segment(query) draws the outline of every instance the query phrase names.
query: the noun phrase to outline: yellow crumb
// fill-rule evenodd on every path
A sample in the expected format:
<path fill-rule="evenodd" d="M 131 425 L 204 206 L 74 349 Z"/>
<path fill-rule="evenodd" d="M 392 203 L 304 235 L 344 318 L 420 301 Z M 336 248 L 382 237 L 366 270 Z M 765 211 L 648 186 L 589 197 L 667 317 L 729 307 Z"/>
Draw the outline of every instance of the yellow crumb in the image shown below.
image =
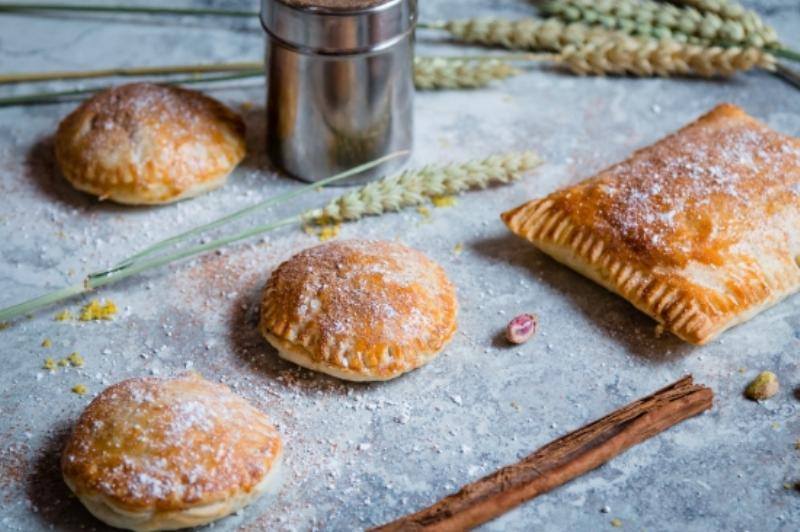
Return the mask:
<path fill-rule="evenodd" d="M 55 321 L 67 321 L 72 319 L 73 317 L 70 311 L 66 309 L 56 314 L 54 318 Z"/>
<path fill-rule="evenodd" d="M 800 450 L 800 438 L 798 438 L 795 442 L 795 448 L 796 450 Z"/>
<path fill-rule="evenodd" d="M 743 374 L 747 372 L 747 368 L 741 367 L 739 369 L 738 367 L 738 372 Z"/>
<path fill-rule="evenodd" d="M 421 215 L 426 218 L 429 218 L 431 214 L 429 209 L 427 207 L 421 206 L 417 208 L 417 212 Z"/>
<path fill-rule="evenodd" d="M 319 233 L 319 241 L 324 242 L 330 240 L 338 236 L 341 226 L 341 225 L 337 223 L 335 224 L 322 227 Z"/>
<path fill-rule="evenodd" d="M 0 330 L 4 330 L 10 327 L 11 327 L 11 323 L 10 323 L 6 321 L 0 321 Z"/>
<path fill-rule="evenodd" d="M 315 235 L 323 242 L 334 238 L 339 235 L 341 227 L 341 221 L 332 218 L 326 215 L 307 221 L 303 228 L 304 232 L 309 235 Z"/>
<path fill-rule="evenodd" d="M 67 358 L 63 358 L 58 361 L 58 365 L 61 367 L 67 367 L 70 363 L 68 359 Z"/>
<path fill-rule="evenodd" d="M 773 430 L 779 430 L 781 427 L 780 423 L 776 422 L 773 422 L 771 426 Z"/>
<path fill-rule="evenodd" d="M 46 348 L 50 348 L 52 345 L 52 343 L 50 339 L 44 339 L 41 343 L 41 347 Z"/>
<path fill-rule="evenodd" d="M 56 369 L 56 364 L 53 358 L 51 357 L 47 357 L 49 358 L 46 358 L 43 364 L 43 369 L 52 370 Z"/>
<path fill-rule="evenodd" d="M 73 352 L 68 356 L 66 360 L 68 360 L 70 364 L 74 367 L 83 367 L 85 362 L 82 356 L 77 352 Z"/>
<path fill-rule="evenodd" d="M 105 320 L 110 320 L 112 316 L 116 314 L 118 310 L 114 302 L 110 300 L 106 300 L 101 305 L 100 301 L 95 299 L 83 306 L 78 320 L 84 321 Z"/>
<path fill-rule="evenodd" d="M 434 206 L 438 208 L 449 207 L 456 205 L 458 203 L 456 197 L 452 196 L 434 196 L 431 200 Z"/>
<path fill-rule="evenodd" d="M 456 255 L 460 255 L 463 251 L 464 250 L 464 246 L 462 242 L 461 244 L 460 242 L 454 245 L 453 251 Z"/>
<path fill-rule="evenodd" d="M 87 387 L 83 384 L 78 384 L 71 388 L 72 392 L 82 396 L 83 395 L 87 393 Z"/>
<path fill-rule="evenodd" d="M 255 106 L 254 102 L 250 101 L 245 101 L 240 104 L 240 109 L 244 112 L 246 112 L 252 110 Z"/>
<path fill-rule="evenodd" d="M 623 523 L 622 522 L 619 518 L 615 518 L 610 521 L 611 526 L 615 528 L 621 528 Z"/>

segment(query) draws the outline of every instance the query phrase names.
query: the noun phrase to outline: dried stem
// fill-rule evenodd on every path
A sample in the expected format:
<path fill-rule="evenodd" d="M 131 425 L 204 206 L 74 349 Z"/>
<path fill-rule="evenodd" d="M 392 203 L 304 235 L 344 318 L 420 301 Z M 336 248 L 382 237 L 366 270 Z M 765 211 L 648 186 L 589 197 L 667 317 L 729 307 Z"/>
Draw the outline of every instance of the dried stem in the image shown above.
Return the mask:
<path fill-rule="evenodd" d="M 34 11 L 79 12 L 161 15 L 196 16 L 254 17 L 258 17 L 260 13 L 253 11 L 201 8 L 159 7 L 153 7 L 130 5 L 117 5 L 113 6 L 89 4 L 35 3 L 0 3 L 0 12 L 30 12 Z"/>
<path fill-rule="evenodd" d="M 4 97 L 0 98 L 0 106 L 25 105 L 56 103 L 61 101 L 83 97 L 110 88 L 110 84 L 80 89 L 74 89 L 59 91 L 50 91 Z M 263 77 L 263 71 L 245 71 L 225 76 L 191 77 L 158 82 L 170 85 L 179 85 L 213 83 Z"/>
<path fill-rule="evenodd" d="M 36 72 L 9 74 L 0 74 L 0 84 L 25 82 L 84 79 L 110 77 L 125 77 L 171 75 L 180 74 L 194 74 L 251 71 L 259 71 L 263 68 L 263 64 L 259 62 L 234 62 L 232 63 L 200 64 L 194 65 L 173 65 L 169 66 L 117 68 L 93 70 Z"/>

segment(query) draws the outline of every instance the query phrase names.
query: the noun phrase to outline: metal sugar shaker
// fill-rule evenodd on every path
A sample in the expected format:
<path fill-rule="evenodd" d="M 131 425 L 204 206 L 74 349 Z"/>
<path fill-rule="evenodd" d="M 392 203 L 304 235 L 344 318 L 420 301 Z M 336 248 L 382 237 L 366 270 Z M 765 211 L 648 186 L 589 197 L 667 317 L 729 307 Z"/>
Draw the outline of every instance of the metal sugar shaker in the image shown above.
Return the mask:
<path fill-rule="evenodd" d="M 267 34 L 266 75 L 267 150 L 273 164 L 285 173 L 305 181 L 314 182 L 399 150 L 410 150 L 413 142 L 414 36 L 417 14 L 417 0 L 262 0 L 261 21 Z M 382 176 L 402 166 L 407 157 L 394 159 L 340 183 L 357 184 Z"/>

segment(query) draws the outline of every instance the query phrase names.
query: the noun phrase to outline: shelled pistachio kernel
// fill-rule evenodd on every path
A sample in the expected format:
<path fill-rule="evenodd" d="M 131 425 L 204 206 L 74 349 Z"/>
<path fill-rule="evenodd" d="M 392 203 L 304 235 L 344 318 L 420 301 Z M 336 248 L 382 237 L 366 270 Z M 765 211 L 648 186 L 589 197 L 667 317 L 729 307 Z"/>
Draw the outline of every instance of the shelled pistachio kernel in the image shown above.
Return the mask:
<path fill-rule="evenodd" d="M 507 340 L 514 344 L 521 344 L 526 342 L 535 334 L 537 326 L 537 320 L 534 314 L 521 314 L 510 321 L 507 326 L 505 335 Z"/>
<path fill-rule="evenodd" d="M 767 371 L 763 371 L 752 381 L 748 385 L 745 390 L 746 397 L 752 400 L 759 401 L 768 399 L 775 395 L 779 389 L 779 382 L 777 377 L 774 373 Z"/>

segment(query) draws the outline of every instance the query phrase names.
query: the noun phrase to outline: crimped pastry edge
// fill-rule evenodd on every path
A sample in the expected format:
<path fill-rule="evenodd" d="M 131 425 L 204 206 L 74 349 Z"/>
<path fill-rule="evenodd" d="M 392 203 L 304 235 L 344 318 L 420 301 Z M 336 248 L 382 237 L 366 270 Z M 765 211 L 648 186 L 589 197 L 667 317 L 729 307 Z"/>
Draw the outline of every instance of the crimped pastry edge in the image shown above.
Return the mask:
<path fill-rule="evenodd" d="M 153 205 L 166 205 L 187 199 L 193 198 L 224 186 L 230 175 L 241 160 L 232 163 L 232 168 L 221 173 L 215 177 L 211 177 L 188 188 L 179 194 L 167 197 L 163 195 L 156 196 L 160 199 L 146 197 L 142 195 L 124 190 L 110 192 L 99 187 L 95 187 L 92 183 L 84 182 L 72 179 L 67 171 L 62 170 L 65 177 L 75 189 L 98 197 L 101 201 L 110 200 L 120 204 L 132 206 Z"/>
<path fill-rule="evenodd" d="M 76 189 L 97 196 L 101 200 L 108 200 L 127 205 L 157 205 L 168 204 L 193 197 L 220 187 L 225 184 L 227 178 L 247 155 L 246 125 L 241 115 L 220 101 L 199 91 L 177 87 L 156 87 L 160 90 L 168 90 L 188 100 L 193 99 L 200 102 L 216 115 L 216 120 L 228 124 L 219 132 L 224 138 L 223 142 L 213 143 L 219 152 L 215 165 L 193 175 L 193 183 L 187 187 L 170 188 L 169 183 L 153 182 L 149 188 L 138 189 L 135 185 L 140 179 L 136 171 L 132 171 L 130 165 L 118 164 L 108 165 L 101 161 L 75 155 L 76 151 L 71 140 L 79 126 L 91 118 L 91 101 L 106 94 L 124 90 L 132 90 L 134 86 L 154 86 L 150 83 L 142 82 L 121 85 L 101 92 L 83 103 L 62 119 L 58 126 L 54 141 L 55 158 L 63 176 Z M 157 168 L 160 173 L 169 173 L 163 168 Z M 150 167 L 147 171 L 152 173 L 154 168 Z M 111 176 L 113 183 L 107 182 Z"/>
<path fill-rule="evenodd" d="M 728 329 L 744 322 L 796 292 L 800 284 L 797 271 L 786 270 L 766 280 L 769 290 L 761 302 L 740 308 L 723 308 L 731 305 L 726 301 L 707 301 L 697 298 L 665 276 L 655 274 L 638 264 L 614 258 L 607 250 L 610 244 L 589 227 L 579 226 L 572 221 L 567 213 L 559 211 L 551 212 L 552 202 L 544 198 L 531 201 L 501 214 L 501 219 L 515 234 L 529 241 L 547 255 L 614 293 L 621 296 L 683 340 L 696 345 L 706 344 Z"/>
<path fill-rule="evenodd" d="M 163 513 L 153 509 L 135 510 L 127 509 L 116 504 L 112 498 L 97 492 L 79 493 L 71 479 L 64 475 L 65 483 L 92 515 L 104 523 L 117 528 L 132 530 L 136 532 L 150 532 L 160 530 L 175 530 L 207 524 L 227 516 L 249 505 L 264 494 L 275 494 L 280 488 L 282 477 L 283 448 L 273 460 L 269 471 L 261 481 L 248 492 L 239 492 L 224 500 L 196 506 L 189 506 L 182 510 L 171 510 Z"/>
<path fill-rule="evenodd" d="M 402 370 L 390 372 L 382 371 L 374 371 L 367 368 L 360 371 L 355 371 L 335 366 L 327 363 L 315 361 L 304 346 L 280 338 L 268 332 L 262 326 L 261 331 L 264 337 L 277 351 L 280 357 L 307 369 L 320 372 L 344 380 L 356 382 L 363 382 L 386 381 L 391 380 L 425 365 L 438 356 L 443 349 L 427 353 L 422 353 L 417 355 L 418 364 L 405 366 Z M 446 346 L 452 335 L 443 342 Z"/>
<path fill-rule="evenodd" d="M 279 282 L 281 270 L 306 251 L 335 243 L 328 243 L 301 251 L 280 264 L 271 274 L 262 293 L 259 327 L 266 340 L 268 334 L 286 344 L 289 359 L 309 360 L 301 366 L 335 375 L 327 370 L 320 369 L 319 365 L 344 373 L 343 379 L 366 381 L 388 380 L 425 365 L 448 345 L 458 329 L 458 301 L 455 287 L 442 266 L 415 249 L 401 246 L 422 256 L 436 273 L 437 284 L 444 285 L 442 296 L 435 303 L 441 310 L 441 327 L 433 339 L 424 339 L 417 335 L 412 335 L 405 341 L 378 341 L 359 349 L 353 347 L 353 339 L 361 337 L 355 332 L 324 335 L 314 326 L 315 320 L 307 316 L 298 321 L 275 296 L 276 286 Z M 338 241 L 339 244 L 370 243 L 381 245 L 398 243 L 383 241 Z M 340 361 L 351 359 L 359 361 L 350 365 Z M 285 344 L 281 343 L 276 348 L 283 349 Z M 323 343 L 318 341 L 323 337 L 327 337 Z M 297 349 L 303 350 L 298 354 L 293 352 Z"/>

